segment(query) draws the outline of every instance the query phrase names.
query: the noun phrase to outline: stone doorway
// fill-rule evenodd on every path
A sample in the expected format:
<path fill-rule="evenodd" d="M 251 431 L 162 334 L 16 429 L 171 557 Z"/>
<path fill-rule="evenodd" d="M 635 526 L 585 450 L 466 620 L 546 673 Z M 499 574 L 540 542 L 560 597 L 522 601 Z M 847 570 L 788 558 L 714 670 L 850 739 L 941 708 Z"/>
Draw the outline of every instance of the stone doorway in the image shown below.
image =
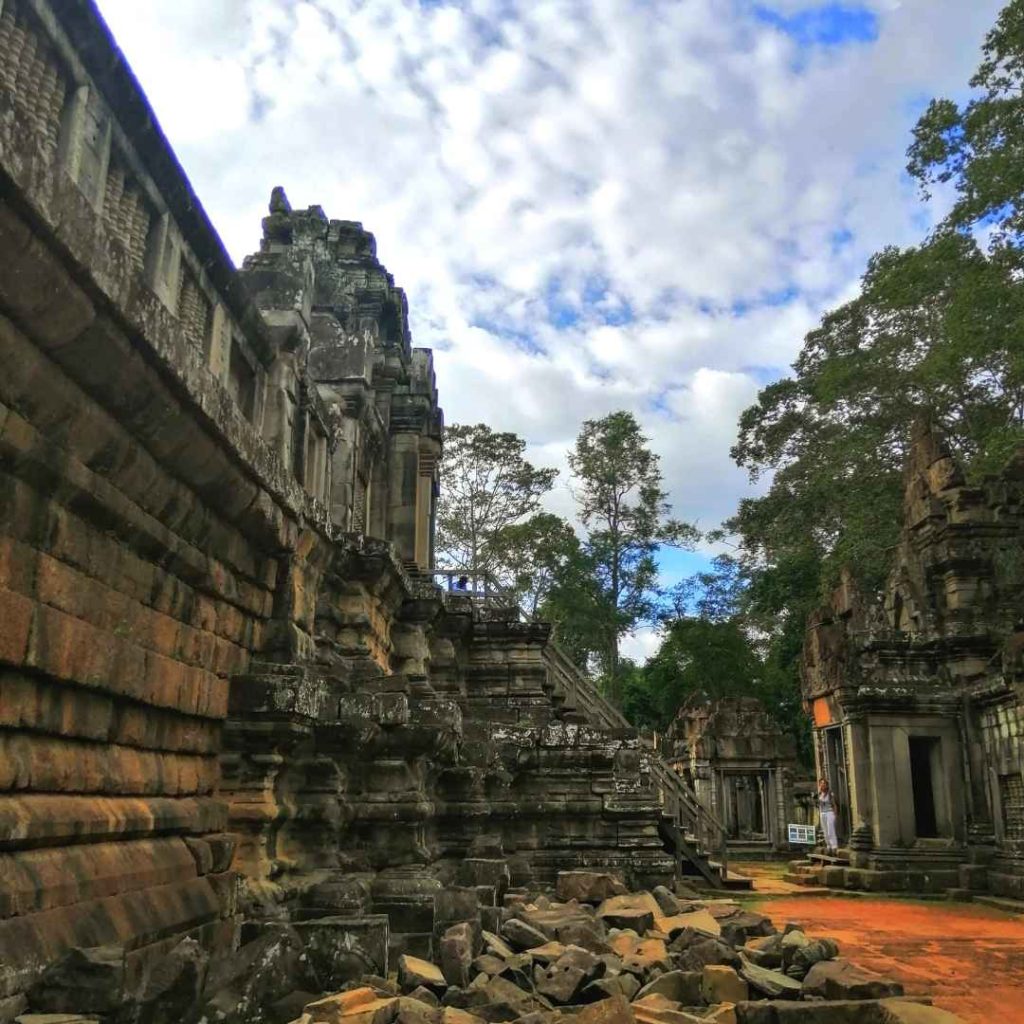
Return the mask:
<path fill-rule="evenodd" d="M 767 841 L 769 837 L 768 812 L 765 772 L 742 773 L 738 772 L 723 772 L 722 777 L 724 816 L 724 823 L 730 839 L 759 842 Z"/>
<path fill-rule="evenodd" d="M 850 807 L 845 738 L 842 726 L 834 726 L 823 729 L 823 775 L 827 780 L 838 804 L 838 810 L 836 826 L 840 843 L 844 843 L 849 836 L 851 827 L 850 820 Z"/>
<path fill-rule="evenodd" d="M 916 825 L 915 830 L 918 838 L 934 838 L 939 836 L 933 776 L 935 766 L 940 762 L 939 738 L 934 737 L 908 736 L 914 812 Z"/>

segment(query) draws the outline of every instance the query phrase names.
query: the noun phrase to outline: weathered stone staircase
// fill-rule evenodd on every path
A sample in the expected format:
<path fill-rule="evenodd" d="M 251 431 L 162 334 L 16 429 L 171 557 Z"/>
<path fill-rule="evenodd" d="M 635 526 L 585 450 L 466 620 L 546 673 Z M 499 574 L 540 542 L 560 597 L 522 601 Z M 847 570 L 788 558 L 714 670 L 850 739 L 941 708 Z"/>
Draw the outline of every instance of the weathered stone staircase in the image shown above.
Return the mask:
<path fill-rule="evenodd" d="M 676 860 L 676 874 L 716 889 L 752 887 L 749 879 L 728 871 L 728 854 L 725 829 L 715 815 L 705 807 L 685 781 L 667 765 L 652 747 L 645 746 L 642 752 L 642 767 L 650 777 L 662 810 L 659 831 L 666 848 Z M 616 732 L 626 731 L 635 735 L 636 730 L 616 707 L 602 695 L 589 677 L 577 667 L 554 641 L 547 643 L 544 655 L 552 688 L 552 698 L 564 718 L 580 720 L 591 726 Z M 481 605 L 508 610 L 516 603 L 489 574 L 473 570 L 442 570 L 434 573 L 435 580 L 448 590 L 468 596 Z"/>

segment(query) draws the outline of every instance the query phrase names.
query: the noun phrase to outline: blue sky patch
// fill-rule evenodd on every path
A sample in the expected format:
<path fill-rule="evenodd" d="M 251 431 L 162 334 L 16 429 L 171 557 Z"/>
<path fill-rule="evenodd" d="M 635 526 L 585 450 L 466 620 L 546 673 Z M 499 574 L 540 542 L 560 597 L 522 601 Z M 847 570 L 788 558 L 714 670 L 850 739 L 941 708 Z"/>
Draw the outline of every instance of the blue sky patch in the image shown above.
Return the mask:
<path fill-rule="evenodd" d="M 587 277 L 578 300 L 565 294 L 562 280 L 556 277 L 548 281 L 544 296 L 548 323 L 559 329 L 571 328 L 583 322 L 613 326 L 621 326 L 632 322 L 636 318 L 631 304 L 611 292 L 607 278 L 599 274 Z"/>
<path fill-rule="evenodd" d="M 858 43 L 873 42 L 878 36 L 878 16 L 862 4 L 827 3 L 790 14 L 784 14 L 767 5 L 754 5 L 753 12 L 756 19 L 781 31 L 792 38 L 800 45 L 806 47 L 817 46 L 832 47 Z"/>

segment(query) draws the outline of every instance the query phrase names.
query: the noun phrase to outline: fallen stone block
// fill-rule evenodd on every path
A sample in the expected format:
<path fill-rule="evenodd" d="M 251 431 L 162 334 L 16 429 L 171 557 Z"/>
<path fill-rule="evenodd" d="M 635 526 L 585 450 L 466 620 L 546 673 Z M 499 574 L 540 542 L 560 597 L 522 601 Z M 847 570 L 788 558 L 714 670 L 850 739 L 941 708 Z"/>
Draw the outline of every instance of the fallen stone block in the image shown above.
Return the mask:
<path fill-rule="evenodd" d="M 440 1001 L 436 993 L 429 988 L 421 985 L 413 989 L 409 994 L 409 998 L 416 999 L 430 1006 L 440 1006 Z"/>
<path fill-rule="evenodd" d="M 802 994 L 804 998 L 813 997 L 829 1000 L 855 1000 L 880 999 L 904 995 L 903 987 L 900 983 L 866 971 L 843 959 L 818 962 L 811 966 L 802 984 Z"/>
<path fill-rule="evenodd" d="M 443 992 L 448 984 L 440 968 L 428 961 L 407 955 L 403 955 L 398 958 L 398 984 L 402 990 L 408 992 L 418 987 L 437 990 Z"/>
<path fill-rule="evenodd" d="M 536 984 L 536 991 L 553 1002 L 564 1005 L 572 1002 L 581 988 L 588 982 L 596 979 L 605 969 L 605 965 L 591 953 L 579 947 L 568 947 L 562 956 L 542 970 Z"/>
<path fill-rule="evenodd" d="M 608 998 L 588 1005 L 578 1012 L 575 1018 L 576 1024 L 635 1024 L 636 1019 L 630 1003 L 624 996 L 613 996 Z"/>
<path fill-rule="evenodd" d="M 391 1024 L 398 1010 L 398 1001 L 397 997 L 381 998 L 369 987 L 361 987 L 350 991 L 333 994 L 308 1004 L 304 1012 L 310 1015 L 314 1024 L 387 1024 Z"/>
<path fill-rule="evenodd" d="M 484 944 L 488 951 L 499 957 L 506 959 L 510 958 L 516 955 L 516 951 L 511 948 L 499 935 L 489 930 L 482 930 L 482 937 Z"/>
<path fill-rule="evenodd" d="M 476 1016 L 460 1008 L 450 1006 L 446 1006 L 442 1008 L 440 1024 L 481 1024 L 482 1018 Z"/>
<path fill-rule="evenodd" d="M 658 904 L 663 916 L 670 917 L 677 915 L 681 912 L 681 907 L 678 899 L 666 886 L 656 886 L 652 892 L 652 895 Z"/>
<path fill-rule="evenodd" d="M 586 1003 L 620 995 L 630 1000 L 636 996 L 640 988 L 640 983 L 633 974 L 622 973 L 601 978 L 586 985 L 580 994 L 580 1001 Z"/>
<path fill-rule="evenodd" d="M 711 964 L 725 964 L 739 969 L 741 958 L 733 948 L 718 939 L 708 937 L 703 933 L 688 929 L 674 939 L 670 947 L 674 964 L 679 970 L 702 971 L 704 966 Z"/>
<path fill-rule="evenodd" d="M 774 971 L 755 965 L 741 956 L 740 976 L 755 990 L 771 999 L 784 998 L 799 998 L 801 991 L 801 983 L 780 972 Z"/>
<path fill-rule="evenodd" d="M 62 957 L 49 966 L 28 992 L 29 1005 L 35 1012 L 73 1014 L 110 1013 L 118 1009 L 125 1000 L 125 949 L 119 945 L 69 949 Z"/>
<path fill-rule="evenodd" d="M 210 955 L 193 939 L 186 938 L 149 966 L 142 987 L 138 994 L 137 1024 L 177 1024 L 188 1016 L 199 1003 L 205 981 Z M 300 1002 L 294 1008 L 296 1013 L 301 1012 L 304 1003 Z M 285 1013 L 285 1017 L 290 1018 L 294 1013 Z"/>
<path fill-rule="evenodd" d="M 585 918 L 576 917 L 556 926 L 555 933 L 557 940 L 566 945 L 575 945 L 597 954 L 608 952 L 610 949 L 603 926 L 597 921 Z"/>
<path fill-rule="evenodd" d="M 721 936 L 722 928 L 720 922 L 710 913 L 706 910 L 699 910 L 693 912 L 678 914 L 672 917 L 656 917 L 654 921 L 654 927 L 673 938 L 689 927 L 713 937 Z M 739 944 L 729 940 L 732 945 Z"/>
<path fill-rule="evenodd" d="M 572 899 L 582 903 L 601 903 L 611 897 L 626 894 L 627 890 L 622 881 L 611 874 L 581 870 L 559 872 L 557 877 L 556 892 L 558 899 L 567 902 Z"/>
<path fill-rule="evenodd" d="M 440 1024 L 441 1012 L 440 1007 L 430 1006 L 420 1001 L 407 996 L 397 998 L 397 1010 L 393 1019 L 394 1024 Z"/>
<path fill-rule="evenodd" d="M 662 974 L 655 978 L 640 989 L 636 998 L 641 999 L 654 995 L 659 995 L 674 1002 L 688 1006 L 697 1005 L 702 1002 L 702 974 L 695 972 L 673 970 Z"/>
<path fill-rule="evenodd" d="M 470 970 L 473 959 L 474 947 L 474 937 L 472 928 L 468 923 L 462 922 L 447 928 L 440 940 L 439 955 L 441 970 L 445 980 L 449 985 L 466 986 L 470 980 Z"/>
<path fill-rule="evenodd" d="M 545 945 L 549 940 L 547 935 L 518 918 L 512 918 L 504 923 L 502 930 L 502 935 L 515 950 L 523 951 Z"/>
<path fill-rule="evenodd" d="M 709 1004 L 720 1003 L 737 1003 L 749 999 L 749 988 L 747 982 L 738 975 L 734 968 L 726 965 L 705 965 L 701 977 L 701 993 L 705 1002 Z"/>

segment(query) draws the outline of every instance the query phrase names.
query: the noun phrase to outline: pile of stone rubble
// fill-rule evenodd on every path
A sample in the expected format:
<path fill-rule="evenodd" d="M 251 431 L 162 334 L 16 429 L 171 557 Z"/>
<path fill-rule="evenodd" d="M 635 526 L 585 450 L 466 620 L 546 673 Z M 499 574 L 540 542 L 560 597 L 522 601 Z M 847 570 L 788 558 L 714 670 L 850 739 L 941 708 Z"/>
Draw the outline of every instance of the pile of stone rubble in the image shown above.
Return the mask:
<path fill-rule="evenodd" d="M 768 918 L 727 899 L 704 899 L 683 888 L 628 893 L 616 878 L 595 871 L 561 872 L 555 894 L 505 892 L 501 907 L 473 908 L 473 889 L 455 890 L 435 927 L 433 962 L 403 953 L 388 975 L 357 973 L 360 961 L 349 939 L 325 944 L 302 938 L 302 925 L 263 925 L 228 958 L 210 960 L 190 939 L 175 946 L 130 1003 L 121 996 L 126 978 L 118 974 L 116 950 L 76 950 L 48 972 L 32 992 L 32 1012 L 18 1017 L 19 1024 L 84 1024 L 86 1020 L 160 1024 L 286 1024 L 574 1024 L 898 1024 L 953 1024 L 958 1018 L 923 1001 L 904 998 L 902 986 L 843 960 L 834 940 L 810 937 L 792 924 L 778 930 Z M 452 922 L 462 892 L 464 919 Z"/>

